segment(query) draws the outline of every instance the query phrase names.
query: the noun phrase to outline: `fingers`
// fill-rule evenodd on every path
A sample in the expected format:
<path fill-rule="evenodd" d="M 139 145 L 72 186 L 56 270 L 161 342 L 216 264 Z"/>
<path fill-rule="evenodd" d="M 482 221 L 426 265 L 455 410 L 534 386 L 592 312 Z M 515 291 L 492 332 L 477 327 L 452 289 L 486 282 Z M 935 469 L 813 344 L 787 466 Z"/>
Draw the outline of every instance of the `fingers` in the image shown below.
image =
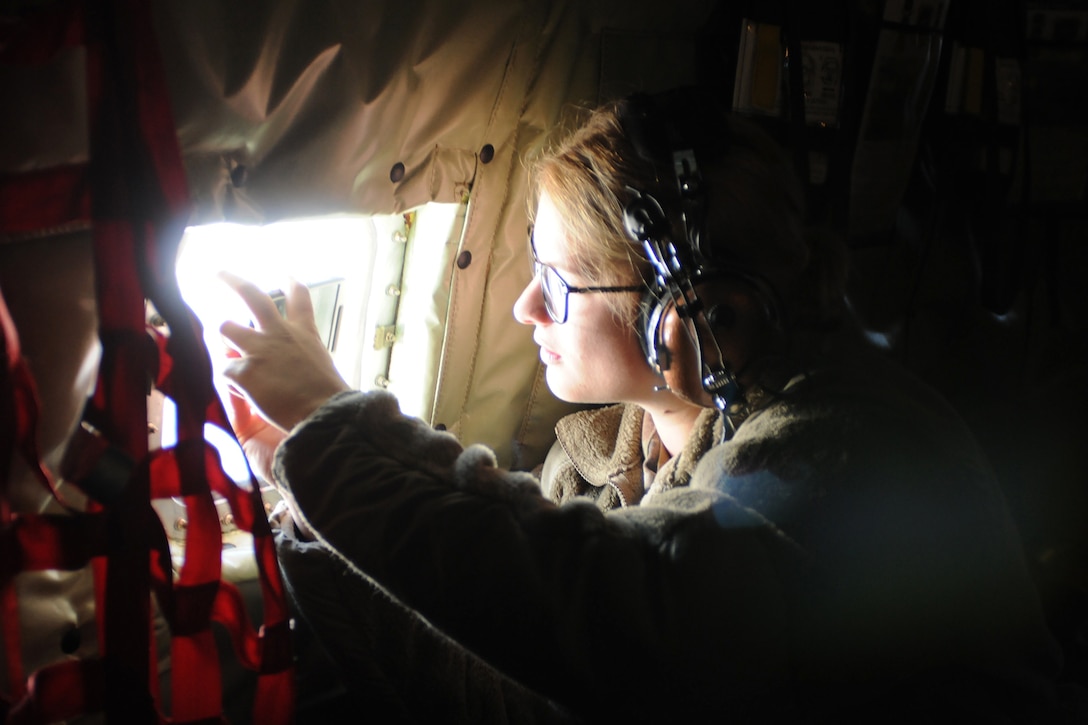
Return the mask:
<path fill-rule="evenodd" d="M 243 300 L 253 313 L 256 328 L 232 321 L 224 322 L 219 328 L 226 345 L 239 352 L 221 368 L 221 375 L 243 394 L 259 418 L 283 430 L 289 430 L 319 407 L 333 394 L 348 389 L 317 330 L 311 300 L 305 286 L 293 280 L 286 286 L 285 303 L 286 320 L 281 317 L 273 300 L 256 286 L 232 274 L 224 273 L 221 277 Z M 243 403 L 232 399 L 231 406 Z"/>
<path fill-rule="evenodd" d="M 269 329 L 280 322 L 281 318 L 275 303 L 268 294 L 252 283 L 228 271 L 221 271 L 218 276 L 240 296 L 249 308 L 261 329 Z M 309 289 L 299 281 L 291 278 L 285 293 L 285 303 L 286 319 L 290 322 L 311 328 L 316 332 L 313 307 Z"/>
<path fill-rule="evenodd" d="M 231 424 L 244 425 L 253 414 L 249 401 L 236 389 L 231 389 L 229 397 Z"/>
<path fill-rule="evenodd" d="M 279 311 L 270 296 L 252 283 L 230 272 L 222 271 L 218 276 L 240 296 L 252 313 L 256 321 L 262 329 L 268 329 L 278 323 L 280 319 Z"/>
<path fill-rule="evenodd" d="M 287 320 L 291 322 L 304 324 L 316 333 L 317 330 L 312 302 L 308 288 L 297 280 L 291 278 L 285 296 L 285 307 Z"/>
<path fill-rule="evenodd" d="M 228 320 L 220 326 L 220 334 L 229 342 L 233 349 L 228 349 L 228 358 L 240 358 L 239 352 L 244 353 L 252 349 L 261 339 L 262 333 L 250 327 Z"/>

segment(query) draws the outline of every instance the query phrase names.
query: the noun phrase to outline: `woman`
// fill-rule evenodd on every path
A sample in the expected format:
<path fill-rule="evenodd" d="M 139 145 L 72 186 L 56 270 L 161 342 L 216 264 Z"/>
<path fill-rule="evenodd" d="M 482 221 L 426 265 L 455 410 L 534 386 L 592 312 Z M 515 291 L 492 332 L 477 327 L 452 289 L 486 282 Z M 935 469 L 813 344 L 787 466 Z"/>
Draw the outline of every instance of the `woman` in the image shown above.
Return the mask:
<path fill-rule="evenodd" d="M 637 504 L 645 494 L 685 484 L 693 468 L 712 443 L 722 439 L 722 425 L 736 426 L 765 393 L 764 386 L 780 384 L 790 367 L 781 360 L 790 337 L 803 337 L 796 328 L 813 325 L 790 311 L 803 309 L 823 325 L 836 319 L 843 278 L 841 251 L 831 246 L 814 251 L 805 233 L 802 195 L 789 160 L 771 140 L 751 126 L 717 112 L 704 100 L 682 91 L 680 97 L 659 98 L 656 103 L 686 109 L 670 128 L 660 126 L 668 118 L 645 98 L 593 115 L 574 137 L 537 164 L 536 179 L 539 196 L 532 244 L 537 276 L 514 305 L 517 321 L 534 326 L 550 390 L 563 400 L 585 403 L 630 403 L 629 408 L 575 415 L 559 423 L 557 444 L 543 472 L 543 485 L 557 502 L 575 495 L 593 495 L 602 509 Z M 653 266 L 625 226 L 625 212 L 633 190 L 644 189 L 668 208 L 681 206 L 667 158 L 670 149 L 635 148 L 624 127 L 657 137 L 679 134 L 693 145 L 712 197 L 703 220 L 695 220 L 704 241 L 703 260 L 688 264 L 706 280 L 697 287 L 702 303 L 729 323 L 716 325 L 714 339 L 696 341 L 721 351 L 742 383 L 724 421 L 706 406 L 699 379 L 678 380 L 679 368 L 697 368 L 694 345 L 676 315 L 666 314 L 655 331 L 645 331 L 644 311 L 669 296 L 655 287 Z M 586 481 L 576 472 L 596 465 L 586 458 L 586 434 L 603 426 L 604 439 L 623 438 L 615 452 L 632 475 Z M 548 292 L 557 278 L 577 286 L 588 280 L 623 292 L 598 300 L 586 295 L 567 296 L 567 321 L 560 325 L 547 310 Z M 647 363 L 646 345 L 663 335 L 676 342 L 665 346 L 670 357 L 684 356 L 664 374 Z M 569 338 L 577 353 L 572 359 L 555 354 L 552 340 Z M 620 460 L 596 462 L 612 471 Z M 684 236 L 681 221 L 668 231 Z"/>
<path fill-rule="evenodd" d="M 940 712 L 944 717 L 1052 714 L 1055 655 L 1012 528 L 985 463 L 960 422 L 932 391 L 876 359 L 857 362 L 814 355 L 842 278 L 803 234 L 801 196 L 787 161 L 765 137 L 747 125 L 673 98 L 673 129 L 694 140 L 677 173 L 654 149 L 656 119 L 630 100 L 604 108 L 538 165 L 538 196 L 531 242 L 535 274 L 513 309 L 518 322 L 532 325 L 552 392 L 578 403 L 619 403 L 564 418 L 540 481 L 527 474 L 497 470 L 491 453 L 401 415 L 388 393 L 348 391 L 317 338 L 304 289 L 291 289 L 285 322 L 256 287 L 227 278 L 250 306 L 260 329 L 226 323 L 221 330 L 241 355 L 226 372 L 264 417 L 253 418 L 244 402 L 236 406 L 237 429 L 252 455 L 279 442 L 272 471 L 299 528 L 317 543 L 285 539 L 283 566 L 309 620 L 348 668 L 347 685 L 391 692 L 399 713 L 447 719 L 642 721 L 912 719 Z M 678 272 L 662 268 L 666 235 L 685 259 Z M 409 693 L 425 687 L 431 710 L 412 712 Z M 636 202 L 669 210 L 648 225 Z M 398 642 L 417 658 L 396 660 Z"/>

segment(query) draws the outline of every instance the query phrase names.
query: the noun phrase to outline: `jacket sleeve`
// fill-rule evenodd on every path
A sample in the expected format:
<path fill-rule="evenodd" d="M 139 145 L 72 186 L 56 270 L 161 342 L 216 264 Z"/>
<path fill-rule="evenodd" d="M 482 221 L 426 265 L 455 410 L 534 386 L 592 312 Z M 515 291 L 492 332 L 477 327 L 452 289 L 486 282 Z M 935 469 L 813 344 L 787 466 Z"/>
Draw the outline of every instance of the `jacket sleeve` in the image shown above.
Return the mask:
<path fill-rule="evenodd" d="M 320 542 L 299 538 L 289 517 L 276 531 L 277 556 L 296 612 L 315 634 L 323 652 L 329 656 L 335 670 L 318 675 L 321 688 L 342 686 L 353 708 L 364 708 L 369 722 L 385 723 L 440 723 L 474 725 L 544 725 L 576 722 L 571 713 L 509 678 L 449 638 L 371 579 L 361 574 Z M 313 679 L 313 668 L 306 672 Z"/>
<path fill-rule="evenodd" d="M 737 709 L 766 695 L 784 679 L 789 657 L 786 570 L 795 565 L 792 546 L 773 529 L 718 493 L 694 490 L 673 498 L 675 506 L 603 514 L 591 504 L 552 505 L 541 496 L 539 483 L 529 475 L 499 470 L 487 448 L 463 448 L 454 438 L 400 413 L 394 397 L 382 392 L 340 394 L 292 432 L 277 454 L 275 473 L 281 488 L 323 543 L 463 645 L 528 686 L 586 714 L 664 711 L 683 715 L 682 702 L 706 701 L 707 686 L 735 700 Z M 653 664 L 656 695 L 619 702 L 601 678 L 642 678 L 649 674 L 631 663 Z M 683 697 L 687 689 L 701 697 Z"/>

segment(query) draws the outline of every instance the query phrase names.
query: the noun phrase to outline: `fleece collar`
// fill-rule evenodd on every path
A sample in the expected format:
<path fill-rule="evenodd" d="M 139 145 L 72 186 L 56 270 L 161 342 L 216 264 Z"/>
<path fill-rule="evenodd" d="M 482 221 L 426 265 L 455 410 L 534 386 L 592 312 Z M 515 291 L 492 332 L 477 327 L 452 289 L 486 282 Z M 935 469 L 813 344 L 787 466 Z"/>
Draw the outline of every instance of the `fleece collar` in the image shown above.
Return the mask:
<path fill-rule="evenodd" d="M 615 486 L 624 504 L 631 505 L 640 501 L 643 492 L 642 473 L 642 435 L 643 409 L 634 405 L 615 405 L 602 408 L 582 411 L 563 417 L 556 426 L 557 439 L 580 476 L 588 483 L 596 487 Z"/>
<path fill-rule="evenodd" d="M 688 485 L 695 468 L 704 455 L 722 438 L 722 418 L 715 409 L 706 408 L 697 417 L 690 434 L 681 451 L 663 464 L 652 478 L 652 482 L 641 502 L 646 503 L 654 496 L 667 490 Z"/>
<path fill-rule="evenodd" d="M 566 416 L 556 426 L 557 439 L 577 472 L 589 484 L 596 487 L 614 486 L 626 506 L 644 501 L 644 493 L 651 495 L 680 486 L 686 486 L 698 461 L 721 437 L 721 417 L 712 409 L 705 409 L 696 420 L 692 433 L 681 452 L 664 463 L 656 473 L 644 472 L 644 451 L 656 437 L 650 417 L 638 405 L 615 405 L 583 411 Z M 649 492 L 645 492 L 645 482 L 652 479 Z"/>

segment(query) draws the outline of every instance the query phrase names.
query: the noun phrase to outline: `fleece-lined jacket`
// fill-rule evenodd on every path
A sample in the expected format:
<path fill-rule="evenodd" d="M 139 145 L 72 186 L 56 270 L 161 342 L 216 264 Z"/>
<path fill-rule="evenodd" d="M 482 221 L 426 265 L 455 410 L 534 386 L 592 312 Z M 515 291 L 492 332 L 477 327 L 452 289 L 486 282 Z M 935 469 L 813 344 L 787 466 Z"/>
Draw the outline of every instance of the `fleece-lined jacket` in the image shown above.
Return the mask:
<path fill-rule="evenodd" d="M 905 376 L 884 370 L 816 373 L 802 380 L 746 420 L 731 438 L 703 454 L 687 483 L 606 513 L 592 499 L 575 496 L 560 506 L 546 499 L 532 475 L 501 470 L 486 447 L 461 445 L 454 437 L 401 414 L 393 397 L 381 392 L 339 394 L 296 429 L 278 451 L 275 474 L 288 499 L 350 574 L 372 582 L 447 638 L 563 710 L 592 720 L 698 722 L 730 717 L 739 721 L 838 721 L 896 714 L 908 721 L 936 712 L 986 721 L 1048 708 L 1057 660 L 1009 518 L 989 471 L 962 424 L 931 391 Z M 600 414 L 624 419 L 623 408 Z"/>

